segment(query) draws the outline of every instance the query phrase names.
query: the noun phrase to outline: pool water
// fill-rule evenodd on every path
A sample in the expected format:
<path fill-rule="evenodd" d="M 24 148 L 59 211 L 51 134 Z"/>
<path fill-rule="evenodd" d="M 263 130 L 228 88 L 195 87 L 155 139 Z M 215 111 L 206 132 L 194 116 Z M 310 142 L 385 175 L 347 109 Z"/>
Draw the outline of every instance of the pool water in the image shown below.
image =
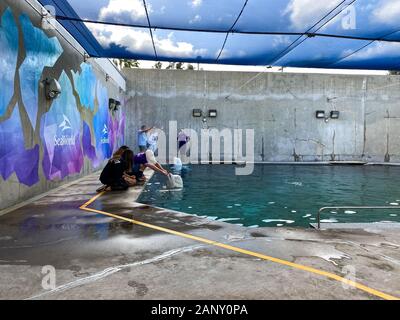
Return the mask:
<path fill-rule="evenodd" d="M 253 174 L 248 176 L 236 176 L 234 165 L 192 165 L 183 169 L 181 173 L 185 187 L 179 191 L 165 191 L 166 178 L 156 173 L 146 186 L 138 201 L 147 204 L 197 215 L 250 227 L 265 226 L 293 226 L 308 227 L 310 223 L 316 222 L 316 214 L 321 206 L 386 206 L 390 205 L 398 206 L 399 210 L 328 210 L 322 213 L 321 222 L 381 222 L 400 221 L 400 168 L 391 166 L 334 166 L 312 165 L 261 165 L 255 165 Z"/>

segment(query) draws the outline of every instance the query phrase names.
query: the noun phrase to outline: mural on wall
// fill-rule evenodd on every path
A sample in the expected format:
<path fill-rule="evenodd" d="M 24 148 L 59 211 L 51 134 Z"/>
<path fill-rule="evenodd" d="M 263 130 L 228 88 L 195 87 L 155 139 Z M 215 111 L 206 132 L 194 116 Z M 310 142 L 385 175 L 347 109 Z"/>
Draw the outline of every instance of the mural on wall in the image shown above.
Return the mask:
<path fill-rule="evenodd" d="M 1 69 L 0 76 L 0 117 L 4 115 L 7 107 L 14 93 L 14 79 L 17 62 L 18 50 L 18 29 L 10 9 L 7 9 L 1 17 L 0 26 L 0 71 Z"/>
<path fill-rule="evenodd" d="M 122 112 L 118 117 L 115 117 L 115 116 L 111 118 L 111 124 L 109 125 L 110 129 L 110 136 L 111 146 L 112 150 L 113 150 L 119 146 L 124 144 L 123 135 L 123 133 L 125 129 L 125 116 Z"/>
<path fill-rule="evenodd" d="M 117 142 L 116 140 L 117 146 L 120 146 L 124 144 L 125 123 L 126 120 L 125 115 L 123 112 L 120 112 L 118 127 L 117 133 L 116 136 Z M 125 103 L 124 105 L 126 105 Z"/>
<path fill-rule="evenodd" d="M 99 81 L 97 84 L 97 94 L 98 110 L 93 119 L 93 126 L 95 134 L 96 146 L 97 154 L 99 161 L 106 159 L 111 157 L 112 151 L 112 147 L 111 143 L 112 139 L 112 119 L 109 112 L 109 97 L 106 89 Z"/>
<path fill-rule="evenodd" d="M 90 128 L 88 124 L 84 121 L 83 120 L 83 125 L 82 144 L 83 150 L 84 156 L 85 156 L 91 160 L 94 167 L 97 167 L 99 164 L 96 153 L 96 149 L 92 144 L 92 136 Z"/>
<path fill-rule="evenodd" d="M 15 173 L 19 182 L 30 187 L 39 181 L 38 171 L 39 155 L 39 146 L 35 145 L 32 149 L 25 149 L 25 142 L 19 109 L 19 105 L 15 105 L 10 117 L 2 122 L 0 122 L 0 142 L 0 160 L 0 174 L 3 180 L 7 180 L 15 171 Z M 16 22 L 10 9 L 8 7 L 1 16 L 0 37 L 0 64 L 1 68 L 0 79 L 0 116 L 4 116 L 11 99 L 14 94 L 14 81 L 17 64 L 19 40 L 18 29 Z"/>
<path fill-rule="evenodd" d="M 57 38 L 48 36 L 44 31 L 34 25 L 26 14 L 14 15 L 12 8 L 4 8 L 0 20 L 0 63 L 1 69 L 0 84 L 0 176 L 6 181 L 14 172 L 21 184 L 31 186 L 39 182 L 42 173 L 46 180 L 59 180 L 71 175 L 81 173 L 85 157 L 89 160 L 92 168 L 99 167 L 124 141 L 125 114 L 121 111 L 111 114 L 108 107 L 109 95 L 107 87 L 101 82 L 92 65 L 86 62 L 77 67 L 78 73 L 68 69 L 60 69 L 65 65 L 61 59 L 69 59 L 68 55 L 63 55 L 63 49 Z M 39 96 L 42 92 L 40 82 L 45 67 L 56 68 L 53 73 L 60 74 L 58 80 L 62 89 L 61 95 L 51 102 L 45 113 L 37 114 L 44 108 L 39 108 Z M 9 106 L 13 95 L 17 95 L 18 105 Z M 22 34 L 23 46 L 19 47 L 19 27 Z M 20 87 L 14 91 L 15 79 L 19 78 Z M 2 118 L 8 112 L 9 117 Z M 16 61 L 20 56 L 23 61 Z"/>
<path fill-rule="evenodd" d="M 65 72 L 63 71 L 59 80 L 62 90 L 61 95 L 53 103 L 49 111 L 43 115 L 41 125 L 41 138 L 43 142 L 44 151 L 44 155 L 42 163 L 44 174 L 48 180 L 61 179 L 71 174 L 80 172 L 83 165 L 83 154 L 80 140 L 81 122 L 81 117 L 76 105 L 75 97 L 73 94 L 72 86 Z"/>
<path fill-rule="evenodd" d="M 95 100 L 94 98 L 96 94 L 96 84 L 97 80 L 92 65 L 86 63 L 82 63 L 80 67 L 82 72 L 76 73 L 72 72 L 75 88 L 79 96 L 81 105 L 86 108 L 87 108 L 94 113 L 95 107 Z"/>
<path fill-rule="evenodd" d="M 54 64 L 62 53 L 62 48 L 57 38 L 48 38 L 46 34 L 40 29 L 33 26 L 28 16 L 22 14 L 20 20 L 23 34 L 26 57 L 19 69 L 21 92 L 24 105 L 33 128 L 35 129 L 38 110 L 38 94 L 41 75 L 45 66 L 53 66 Z"/>
<path fill-rule="evenodd" d="M 35 145 L 34 149 L 25 150 L 25 143 L 18 105 L 16 106 L 10 118 L 6 121 L 0 122 L 0 142 L 0 173 L 3 179 L 6 180 L 10 177 L 13 172 L 15 172 L 19 182 L 28 186 L 32 186 L 39 181 L 38 171 L 39 157 L 39 146 Z"/>

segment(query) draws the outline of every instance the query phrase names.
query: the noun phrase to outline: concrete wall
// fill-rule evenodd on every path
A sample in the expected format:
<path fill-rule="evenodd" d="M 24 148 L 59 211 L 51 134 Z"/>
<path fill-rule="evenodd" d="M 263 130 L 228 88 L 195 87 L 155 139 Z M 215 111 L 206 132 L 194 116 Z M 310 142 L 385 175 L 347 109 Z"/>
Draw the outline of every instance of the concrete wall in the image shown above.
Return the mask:
<path fill-rule="evenodd" d="M 372 162 L 400 162 L 400 78 L 396 76 L 364 76 L 304 74 L 266 73 L 261 74 L 238 72 L 205 72 L 201 71 L 124 69 L 127 80 L 128 95 L 127 106 L 127 144 L 136 144 L 136 131 L 141 124 L 154 125 L 160 128 L 168 129 L 168 120 L 177 120 L 179 128 L 190 128 L 199 132 L 203 128 L 255 129 L 255 161 L 317 161 L 340 160 L 366 160 Z M 216 109 L 219 115 L 216 119 L 208 118 L 205 125 L 201 119 L 192 117 L 192 108 L 199 108 L 203 110 Z M 339 110 L 341 119 L 327 121 L 315 119 L 315 110 L 324 110 L 328 113 L 332 110 Z"/>
<path fill-rule="evenodd" d="M 62 29 L 42 28 L 40 15 L 24 1 L 0 0 L 0 144 L 0 209 L 3 209 L 97 170 L 118 146 L 124 142 L 124 113 L 120 111 L 113 113 L 108 112 L 109 97 L 124 102 L 124 93 L 120 91 L 122 77 L 116 73 L 117 76 L 106 81 L 106 74 L 101 65 L 107 65 L 107 61 L 97 62 L 92 59 L 85 63 L 79 48 L 72 45 L 61 36 Z M 62 89 L 60 97 L 55 100 L 47 100 L 44 92 L 45 88 L 41 80 L 46 78 L 54 78 L 60 82 Z M 36 2 L 32 0 L 33 7 L 39 8 Z M 118 83 L 114 80 L 119 76 Z"/>

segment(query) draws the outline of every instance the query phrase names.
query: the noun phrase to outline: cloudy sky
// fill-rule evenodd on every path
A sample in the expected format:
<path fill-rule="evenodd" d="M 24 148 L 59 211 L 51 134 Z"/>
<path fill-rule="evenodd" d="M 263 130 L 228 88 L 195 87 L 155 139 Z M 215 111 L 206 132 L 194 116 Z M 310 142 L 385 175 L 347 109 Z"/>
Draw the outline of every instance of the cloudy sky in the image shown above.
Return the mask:
<path fill-rule="evenodd" d="M 310 0 L 250 0 L 235 26 L 235 30 L 242 31 L 281 32 L 303 32 L 308 31 L 339 35 L 371 37 L 386 37 L 393 40 L 400 40 L 400 0 L 357 0 L 352 7 L 347 8 L 321 28 L 322 24 L 326 22 L 352 1 L 350 0 Z M 294 35 L 266 35 L 230 34 L 226 43 L 224 50 L 220 52 L 225 37 L 225 33 L 195 32 L 155 29 L 153 32 L 155 45 L 159 59 L 180 59 L 184 61 L 194 62 L 200 59 L 204 62 L 211 63 L 220 55 L 218 62 L 226 64 L 261 65 L 269 65 L 299 37 Z M 275 64 L 293 67 L 326 67 L 345 68 L 352 67 L 385 69 L 393 66 L 395 60 L 400 58 L 400 47 L 399 43 L 377 42 L 320 37 L 313 37 L 305 41 Z M 211 0 L 147 0 L 149 17 L 152 25 L 173 28 L 190 28 L 220 30 L 228 30 L 233 24 L 243 6 L 244 0 L 215 1 Z M 145 28 L 136 28 L 86 23 L 87 27 L 95 36 L 101 45 L 110 55 L 129 56 L 133 55 L 138 59 L 154 59 L 154 51 L 149 31 Z M 98 0 L 94 1 L 68 0 L 76 12 L 83 18 L 111 22 L 118 22 L 134 24 L 138 26 L 147 26 L 146 15 L 142 0 Z M 314 25 L 332 11 L 318 26 Z"/>

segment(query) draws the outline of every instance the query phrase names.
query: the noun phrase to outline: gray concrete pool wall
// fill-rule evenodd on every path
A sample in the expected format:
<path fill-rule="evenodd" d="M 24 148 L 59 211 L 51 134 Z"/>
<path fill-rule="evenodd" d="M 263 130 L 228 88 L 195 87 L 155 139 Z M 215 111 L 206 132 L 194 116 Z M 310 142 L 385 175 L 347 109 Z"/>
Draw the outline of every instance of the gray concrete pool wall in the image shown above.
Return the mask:
<path fill-rule="evenodd" d="M 178 128 L 190 128 L 199 133 L 204 128 L 255 130 L 255 161 L 319 161 L 342 160 L 362 160 L 372 162 L 400 162 L 400 109 L 399 98 L 400 78 L 396 76 L 375 76 L 277 73 L 223 72 L 202 71 L 125 69 L 128 96 L 127 109 L 127 144 L 136 145 L 136 131 L 141 124 L 154 125 L 167 131 L 170 119 L 177 121 Z M 217 118 L 206 118 L 207 122 L 203 123 L 202 118 L 191 117 L 193 108 L 202 109 L 204 114 L 210 109 L 216 109 L 218 113 Z M 333 110 L 340 111 L 340 119 L 326 122 L 315 117 L 316 110 L 323 110 L 328 114 Z"/>

